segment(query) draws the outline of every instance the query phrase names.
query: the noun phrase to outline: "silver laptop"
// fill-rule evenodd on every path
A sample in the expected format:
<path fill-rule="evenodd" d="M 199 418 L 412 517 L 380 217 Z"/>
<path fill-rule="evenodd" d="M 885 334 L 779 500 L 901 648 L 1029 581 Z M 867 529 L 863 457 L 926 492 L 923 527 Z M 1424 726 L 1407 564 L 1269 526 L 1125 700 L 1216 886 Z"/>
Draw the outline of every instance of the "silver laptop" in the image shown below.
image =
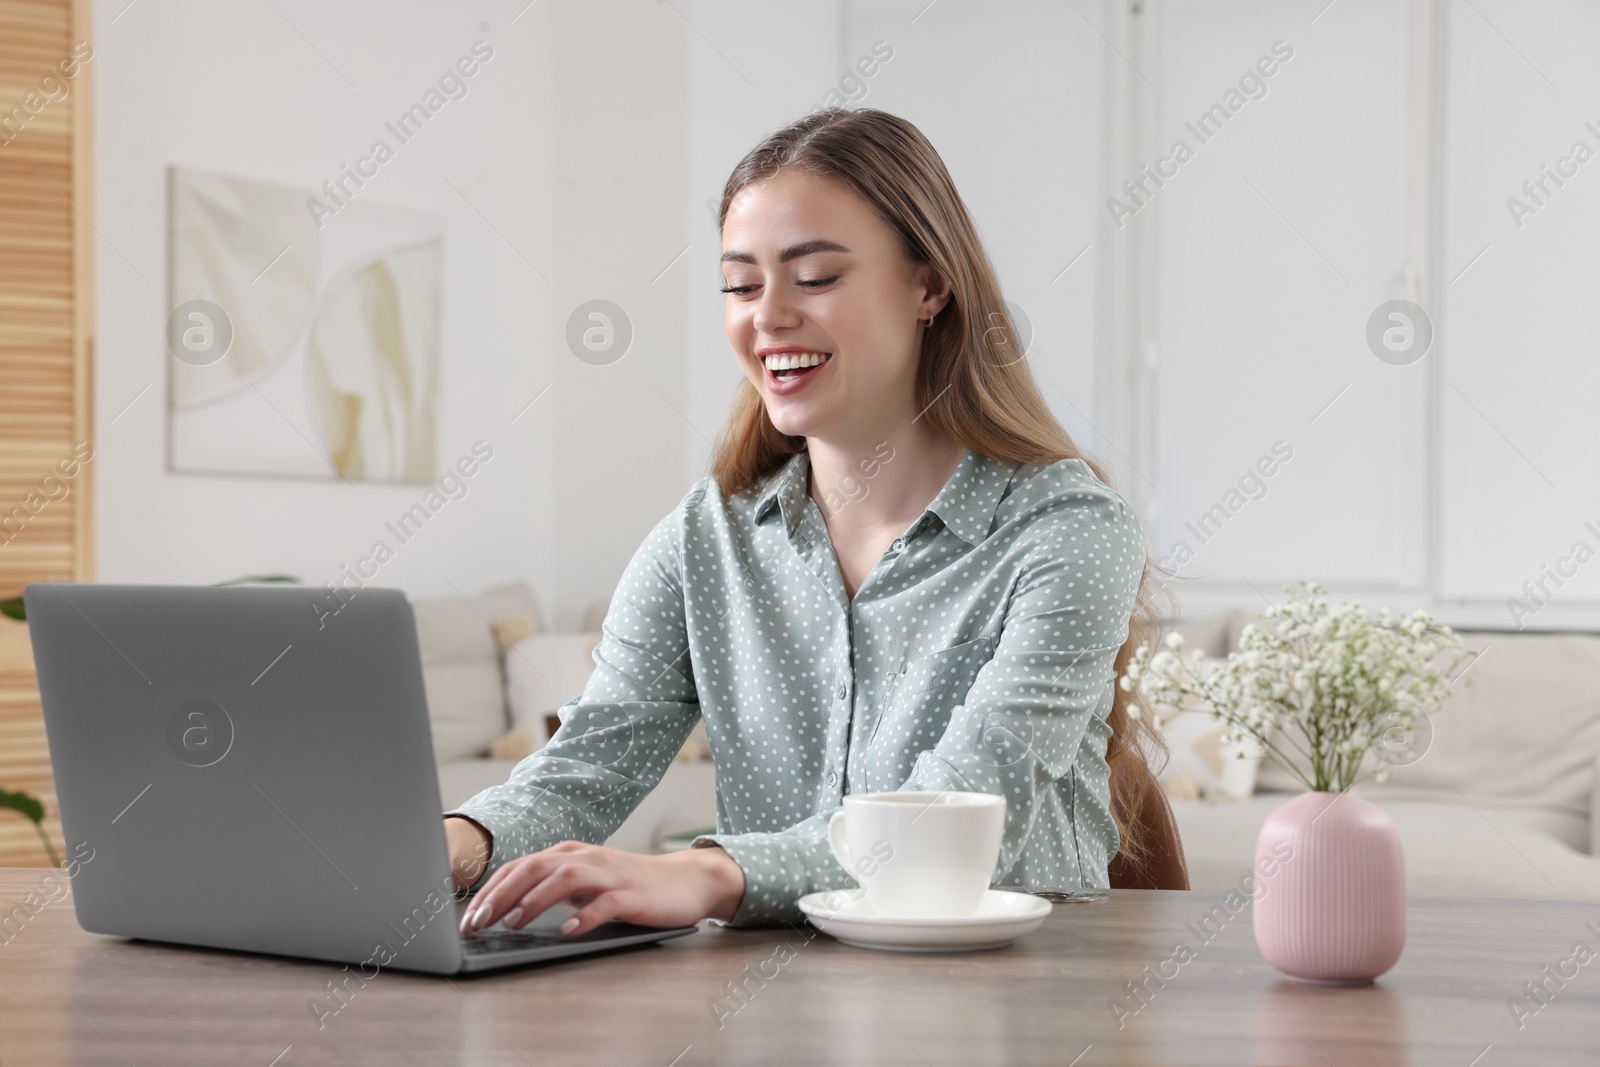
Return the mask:
<path fill-rule="evenodd" d="M 33 583 L 24 594 L 79 924 L 88 932 L 352 964 L 365 976 L 386 968 L 441 974 L 481 971 L 649 943 L 694 932 L 695 927 L 655 928 L 612 922 L 570 939 L 555 929 L 571 909 L 559 906 L 517 932 L 495 927 L 463 937 L 458 928 L 467 905 L 453 893 L 416 630 L 410 603 L 401 591 L 366 587 L 352 595 L 296 586 L 157 586 Z"/>

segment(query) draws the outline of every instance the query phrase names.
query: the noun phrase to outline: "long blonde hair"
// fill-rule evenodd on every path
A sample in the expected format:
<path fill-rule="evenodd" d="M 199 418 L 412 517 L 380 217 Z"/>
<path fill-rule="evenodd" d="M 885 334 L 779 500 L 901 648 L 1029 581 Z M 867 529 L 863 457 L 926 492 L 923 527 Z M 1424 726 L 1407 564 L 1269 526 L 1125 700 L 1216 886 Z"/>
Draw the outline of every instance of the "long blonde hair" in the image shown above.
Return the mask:
<path fill-rule="evenodd" d="M 1062 459 L 1080 459 L 1108 486 L 1106 472 L 1076 446 L 1044 401 L 1015 340 L 1017 336 L 994 271 L 963 202 L 937 152 L 913 123 L 881 110 L 825 108 L 770 135 L 740 160 L 725 184 L 718 219 L 720 227 L 737 192 L 790 166 L 839 180 L 859 194 L 900 236 L 909 261 L 931 265 L 950 282 L 952 296 L 925 333 L 915 384 L 916 406 L 933 431 L 982 455 L 1007 463 L 1049 464 Z M 759 393 L 746 378 L 740 380 L 727 424 L 715 448 L 711 472 L 723 493 L 729 496 L 755 488 L 807 444 L 804 436 L 782 434 L 771 422 Z M 1111 808 L 1122 842 L 1119 854 L 1137 869 L 1147 861 L 1147 846 L 1135 830 L 1149 777 L 1127 761 L 1148 761 L 1166 750 L 1141 699 L 1115 683 L 1107 755 L 1115 794 Z M 1158 565 L 1147 554 L 1127 638 L 1114 660 L 1115 679 L 1120 679 L 1136 646 L 1160 632 Z"/>

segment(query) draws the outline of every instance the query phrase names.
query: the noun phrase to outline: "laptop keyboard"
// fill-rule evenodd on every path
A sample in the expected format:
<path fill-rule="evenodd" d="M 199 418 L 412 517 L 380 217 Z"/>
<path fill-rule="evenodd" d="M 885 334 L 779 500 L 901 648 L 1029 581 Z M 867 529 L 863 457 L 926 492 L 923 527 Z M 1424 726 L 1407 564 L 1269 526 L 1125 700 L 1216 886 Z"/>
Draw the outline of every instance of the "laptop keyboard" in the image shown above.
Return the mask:
<path fill-rule="evenodd" d="M 482 955 L 491 953 L 540 947 L 556 943 L 565 940 L 556 932 L 498 931 L 466 935 L 462 939 L 463 953 L 470 955 Z"/>

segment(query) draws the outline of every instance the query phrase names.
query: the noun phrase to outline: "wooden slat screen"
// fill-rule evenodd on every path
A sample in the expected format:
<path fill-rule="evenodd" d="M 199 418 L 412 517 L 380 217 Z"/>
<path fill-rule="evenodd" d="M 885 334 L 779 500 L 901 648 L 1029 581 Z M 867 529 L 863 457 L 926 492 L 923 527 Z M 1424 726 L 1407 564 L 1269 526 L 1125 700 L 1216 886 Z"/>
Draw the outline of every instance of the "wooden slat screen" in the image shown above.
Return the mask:
<path fill-rule="evenodd" d="M 92 443 L 92 226 L 93 200 L 89 162 L 92 59 L 74 64 L 71 78 L 63 77 L 58 64 L 89 39 L 89 0 L 8 0 L 0 5 L 0 598 L 17 595 L 27 582 L 89 580 L 92 570 L 92 461 L 57 483 L 43 483 L 61 459 L 72 459 L 78 442 Z M 23 624 L 0 617 L 0 788 L 26 790 L 45 802 L 48 834 L 64 857 L 27 629 Z M 17 813 L 0 811 L 0 866 L 46 865 L 48 858 L 32 826 Z"/>

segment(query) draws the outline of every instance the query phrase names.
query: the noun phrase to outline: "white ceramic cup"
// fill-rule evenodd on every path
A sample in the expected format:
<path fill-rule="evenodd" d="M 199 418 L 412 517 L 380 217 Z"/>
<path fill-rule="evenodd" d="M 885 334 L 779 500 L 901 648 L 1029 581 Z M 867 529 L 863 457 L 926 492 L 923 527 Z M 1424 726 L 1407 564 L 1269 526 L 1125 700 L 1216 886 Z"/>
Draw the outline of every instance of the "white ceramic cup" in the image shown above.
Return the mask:
<path fill-rule="evenodd" d="M 828 840 L 836 861 L 864 887 L 867 904 L 878 914 L 922 918 L 967 916 L 977 909 L 994 876 L 1004 829 L 1005 798 L 999 795 L 968 792 L 893 792 L 845 795 L 841 809 L 829 819 Z"/>

